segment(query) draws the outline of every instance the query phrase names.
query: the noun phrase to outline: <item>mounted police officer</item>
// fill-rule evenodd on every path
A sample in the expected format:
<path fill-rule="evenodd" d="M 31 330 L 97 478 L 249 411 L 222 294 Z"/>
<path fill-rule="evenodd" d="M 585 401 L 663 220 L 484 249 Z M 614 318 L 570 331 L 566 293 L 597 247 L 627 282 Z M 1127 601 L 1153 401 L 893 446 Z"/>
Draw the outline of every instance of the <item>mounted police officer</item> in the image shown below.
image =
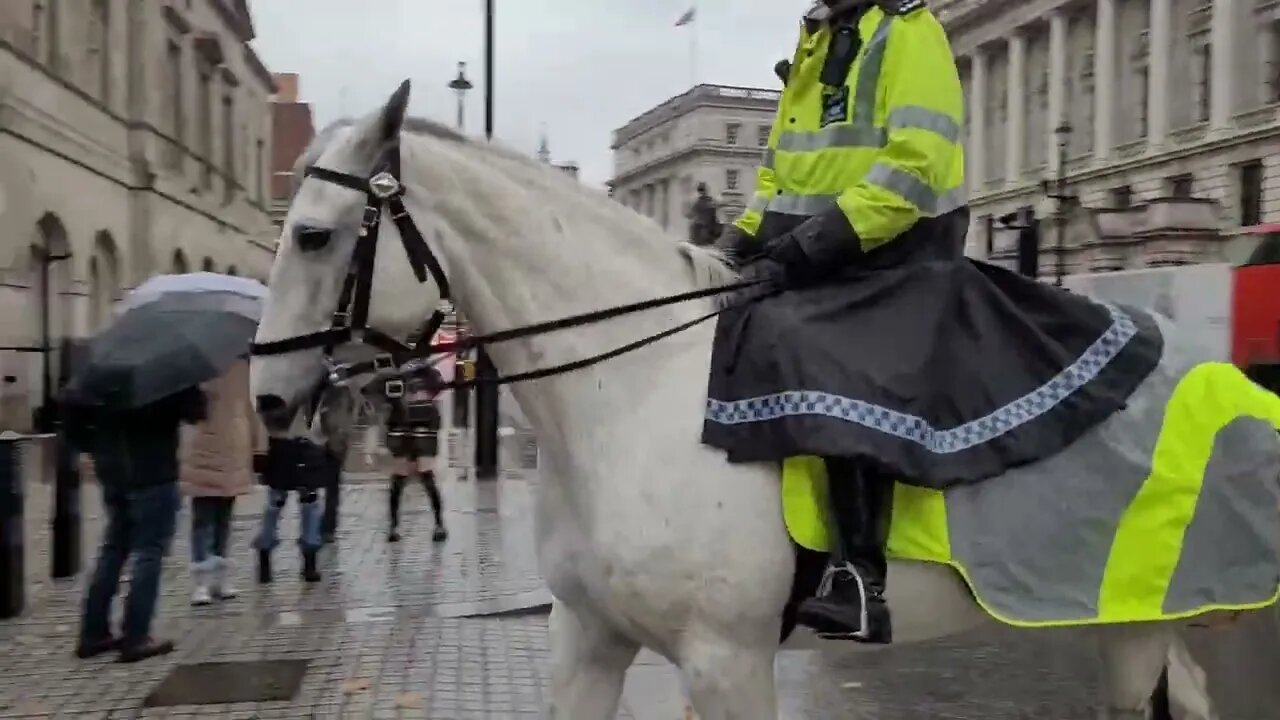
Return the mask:
<path fill-rule="evenodd" d="M 895 481 L 936 489 L 983 480 L 1015 466 L 1052 455 L 1116 410 L 1159 358 L 1159 342 L 1132 341 L 1090 368 L 1111 362 L 1122 371 L 1101 370 L 1064 395 L 1055 384 L 1066 366 L 1085 360 L 1114 318 L 1100 305 L 963 256 L 968 217 L 961 132 L 965 100 L 946 31 L 922 0 L 823 0 L 805 14 L 795 55 L 775 68 L 785 83 L 753 199 L 717 244 L 744 265 L 743 276 L 761 283 L 730 298 L 717 326 L 703 442 L 726 451 L 731 462 L 782 461 L 811 455 L 824 459 L 832 520 L 839 538 L 817 596 L 800 604 L 797 619 L 823 636 L 887 644 L 893 635 L 885 599 L 886 551 Z"/>

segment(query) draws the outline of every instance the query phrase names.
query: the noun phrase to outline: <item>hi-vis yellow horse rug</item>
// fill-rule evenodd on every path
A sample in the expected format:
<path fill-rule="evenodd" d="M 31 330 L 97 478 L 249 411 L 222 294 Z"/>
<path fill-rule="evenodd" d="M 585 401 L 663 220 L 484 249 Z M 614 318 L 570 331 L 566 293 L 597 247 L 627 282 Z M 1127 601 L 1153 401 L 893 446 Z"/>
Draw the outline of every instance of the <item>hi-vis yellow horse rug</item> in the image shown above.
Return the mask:
<path fill-rule="evenodd" d="M 889 545 L 890 557 L 947 564 L 961 574 L 984 610 L 997 620 L 1016 626 L 1059 626 L 1181 619 L 1216 610 L 1258 609 L 1276 602 L 1280 589 L 1280 398 L 1253 383 L 1231 364 L 1195 361 L 1201 354 L 1164 320 L 1158 320 L 1166 343 L 1161 361 L 1129 400 L 1129 405 L 1056 455 L 975 484 L 937 491 L 900 484 L 896 487 Z M 783 464 L 784 519 L 794 540 L 810 550 L 827 550 L 826 479 L 820 459 L 800 457 Z"/>

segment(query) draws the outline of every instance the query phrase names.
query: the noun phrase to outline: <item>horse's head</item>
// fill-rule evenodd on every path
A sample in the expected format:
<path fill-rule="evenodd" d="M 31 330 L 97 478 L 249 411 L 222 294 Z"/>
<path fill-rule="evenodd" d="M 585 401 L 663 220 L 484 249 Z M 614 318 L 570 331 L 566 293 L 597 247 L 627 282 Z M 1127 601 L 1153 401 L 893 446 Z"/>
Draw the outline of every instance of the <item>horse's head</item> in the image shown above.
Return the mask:
<path fill-rule="evenodd" d="M 322 131 L 295 166 L 295 192 L 285 220 L 269 282 L 270 293 L 259 326 L 251 372 L 252 391 L 265 424 L 276 435 L 286 431 L 302 407 L 316 397 L 328 375 L 324 342 L 287 342 L 311 337 L 333 327 L 348 275 L 358 262 L 357 247 L 372 240 L 373 258 L 367 305 L 367 325 L 403 342 L 441 301 L 441 290 L 432 279 L 420 283 L 403 246 L 399 230 L 385 206 L 381 205 L 376 240 L 368 235 L 370 220 L 364 214 L 380 184 L 366 182 L 388 169 L 388 158 L 398 157 L 410 88 L 407 79 L 380 109 L 354 122 L 340 122 Z M 400 199 L 425 234 L 426 205 L 411 186 Z M 368 347 L 348 343 L 334 349 L 334 357 L 350 361 L 372 353 Z"/>

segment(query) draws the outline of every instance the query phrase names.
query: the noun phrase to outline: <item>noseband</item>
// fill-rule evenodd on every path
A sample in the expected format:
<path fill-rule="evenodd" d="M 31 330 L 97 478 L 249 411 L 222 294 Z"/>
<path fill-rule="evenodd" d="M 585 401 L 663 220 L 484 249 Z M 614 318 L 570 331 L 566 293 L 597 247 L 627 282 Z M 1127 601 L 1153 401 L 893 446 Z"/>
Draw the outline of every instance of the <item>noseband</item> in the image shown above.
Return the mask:
<path fill-rule="evenodd" d="M 431 365 L 423 361 L 434 355 L 453 353 L 586 325 L 638 312 L 716 296 L 761 284 L 760 281 L 746 281 L 637 302 L 481 336 L 460 337 L 451 342 L 434 343 L 430 341 L 452 310 L 450 285 L 442 267 L 409 214 L 402 200 L 405 190 L 400 180 L 400 156 L 398 144 L 387 152 L 369 179 L 312 165 L 307 167 L 303 175 L 364 193 L 366 200 L 357 241 L 330 328 L 316 332 L 252 345 L 251 354 L 261 357 L 317 348 L 324 349 L 329 383 L 337 386 L 350 378 L 372 372 L 396 372 L 402 375 L 413 374 Z M 432 279 L 440 290 L 441 303 L 405 344 L 367 324 L 379 229 L 385 211 L 398 229 L 404 249 L 419 283 Z M 666 330 L 600 354 L 559 365 L 496 378 L 456 379 L 443 385 L 439 390 L 464 388 L 483 383 L 501 385 L 549 377 L 588 367 L 646 346 L 707 321 L 728 308 L 723 307 Z M 357 341 L 382 351 L 371 360 L 338 365 L 331 357 L 335 346 Z M 386 395 L 393 398 L 403 395 L 403 381 L 390 379 L 385 388 Z M 783 290 L 776 287 L 767 294 Z"/>

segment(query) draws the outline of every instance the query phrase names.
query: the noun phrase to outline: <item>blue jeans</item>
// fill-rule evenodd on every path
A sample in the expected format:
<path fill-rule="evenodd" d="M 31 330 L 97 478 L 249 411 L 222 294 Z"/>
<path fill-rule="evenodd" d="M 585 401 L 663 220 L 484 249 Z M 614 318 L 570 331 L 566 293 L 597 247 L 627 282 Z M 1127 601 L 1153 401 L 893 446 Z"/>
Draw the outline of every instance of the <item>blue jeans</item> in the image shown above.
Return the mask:
<path fill-rule="evenodd" d="M 112 605 L 126 561 L 132 556 L 130 588 L 124 607 L 122 634 L 126 646 L 140 644 L 148 638 L 156 606 L 163 560 L 173 539 L 181 500 L 177 483 L 166 483 L 142 488 L 103 487 L 103 501 L 107 517 L 107 524 L 96 568 L 83 603 L 81 641 L 86 644 L 99 643 L 111 635 L 109 624 Z"/>
<path fill-rule="evenodd" d="M 305 551 L 318 550 L 322 545 L 321 527 L 322 517 L 322 510 L 317 492 L 313 490 L 297 490 L 298 503 L 301 520 L 301 535 L 298 541 L 299 546 Z M 290 490 L 268 489 L 268 501 L 263 513 L 262 524 L 253 544 L 255 548 L 261 551 L 272 551 L 279 543 L 279 523 L 281 515 L 289 497 Z"/>
<path fill-rule="evenodd" d="M 192 497 L 191 502 L 191 560 L 193 565 L 199 565 L 208 561 L 211 557 L 226 558 L 235 497 Z"/>

